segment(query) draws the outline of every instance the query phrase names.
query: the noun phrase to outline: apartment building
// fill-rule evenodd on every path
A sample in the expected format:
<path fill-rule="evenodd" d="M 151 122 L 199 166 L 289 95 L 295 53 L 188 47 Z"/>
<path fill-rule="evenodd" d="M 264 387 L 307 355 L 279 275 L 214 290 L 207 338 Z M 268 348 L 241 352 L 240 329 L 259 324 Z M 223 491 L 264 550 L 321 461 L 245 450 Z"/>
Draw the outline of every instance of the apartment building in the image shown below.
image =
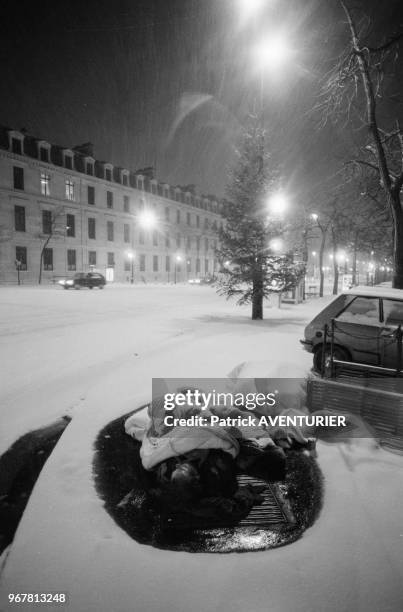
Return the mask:
<path fill-rule="evenodd" d="M 37 282 L 41 272 L 42 282 L 56 282 L 59 278 L 73 276 L 76 271 L 98 271 L 105 275 L 109 282 L 184 282 L 188 279 L 214 274 L 217 269 L 214 253 L 217 242 L 217 230 L 223 221 L 220 214 L 222 204 L 213 198 L 197 195 L 194 186 L 182 187 L 159 182 L 149 168 L 136 172 L 94 159 L 92 144 L 88 143 L 70 149 L 55 145 L 20 131 L 0 126 L 0 283 L 33 283 Z"/>

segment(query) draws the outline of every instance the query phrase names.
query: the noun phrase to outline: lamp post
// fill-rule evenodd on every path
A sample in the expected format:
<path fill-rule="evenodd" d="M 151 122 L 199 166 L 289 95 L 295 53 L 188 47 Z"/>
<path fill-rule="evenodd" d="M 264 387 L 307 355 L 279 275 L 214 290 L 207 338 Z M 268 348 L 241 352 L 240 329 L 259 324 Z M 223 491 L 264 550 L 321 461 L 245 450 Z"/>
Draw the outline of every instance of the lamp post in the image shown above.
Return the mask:
<path fill-rule="evenodd" d="M 127 256 L 130 262 L 131 266 L 131 274 L 130 283 L 133 284 L 134 282 L 134 261 L 135 255 L 132 251 L 128 251 L 130 252 L 127 252 Z"/>
<path fill-rule="evenodd" d="M 182 258 L 178 253 L 175 257 L 174 274 L 174 284 L 178 283 L 177 282 L 177 270 L 178 266 L 182 260 Z"/>

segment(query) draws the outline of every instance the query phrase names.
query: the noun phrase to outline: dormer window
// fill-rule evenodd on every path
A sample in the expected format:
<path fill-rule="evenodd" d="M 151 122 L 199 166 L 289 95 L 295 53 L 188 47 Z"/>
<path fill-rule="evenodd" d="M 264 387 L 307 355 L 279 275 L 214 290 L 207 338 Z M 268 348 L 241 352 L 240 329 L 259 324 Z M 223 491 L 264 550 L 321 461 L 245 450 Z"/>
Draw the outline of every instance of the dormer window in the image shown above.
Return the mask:
<path fill-rule="evenodd" d="M 90 176 L 93 176 L 94 174 L 94 166 L 95 160 L 91 157 L 87 156 L 84 158 L 85 168 L 85 173 Z"/>
<path fill-rule="evenodd" d="M 141 175 L 137 175 L 136 178 L 136 185 L 138 189 L 144 190 L 144 177 Z"/>
<path fill-rule="evenodd" d="M 48 163 L 50 160 L 50 151 L 51 145 L 45 141 L 41 141 L 39 142 L 38 143 L 38 158 L 43 162 Z"/>
<path fill-rule="evenodd" d="M 129 172 L 126 170 L 122 170 L 121 173 L 121 181 L 124 186 L 128 186 L 129 184 Z"/>
<path fill-rule="evenodd" d="M 73 152 L 70 150 L 64 150 L 63 153 L 63 164 L 65 168 L 72 170 L 73 168 Z"/>
<path fill-rule="evenodd" d="M 8 132 L 9 138 L 9 146 L 11 151 L 16 154 L 21 155 L 23 154 L 23 147 L 24 135 L 20 132 L 14 130 Z"/>
<path fill-rule="evenodd" d="M 105 164 L 104 167 L 104 178 L 108 181 L 112 181 L 113 164 Z"/>
<path fill-rule="evenodd" d="M 150 182 L 151 188 L 151 193 L 153 194 L 157 194 L 157 181 L 154 179 L 153 178 Z"/>

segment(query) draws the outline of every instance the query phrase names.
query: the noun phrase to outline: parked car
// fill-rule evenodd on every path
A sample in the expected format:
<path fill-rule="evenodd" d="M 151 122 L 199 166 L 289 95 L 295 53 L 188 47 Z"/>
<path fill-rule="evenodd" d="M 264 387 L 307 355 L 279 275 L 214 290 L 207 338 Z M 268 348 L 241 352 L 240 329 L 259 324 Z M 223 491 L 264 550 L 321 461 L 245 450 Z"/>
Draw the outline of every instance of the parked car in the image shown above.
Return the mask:
<path fill-rule="evenodd" d="M 380 286 L 374 287 L 356 287 L 343 293 L 327 306 L 306 326 L 302 343 L 305 349 L 314 355 L 313 360 L 314 368 L 319 371 L 322 363 L 323 351 L 325 351 L 325 357 L 330 354 L 330 344 L 329 339 L 324 346 L 324 327 L 327 323 L 330 331 L 331 320 L 335 319 L 334 338 L 334 355 L 336 359 L 392 368 L 397 367 L 398 349 L 398 344 L 396 331 L 399 325 L 403 326 L 403 290 Z"/>
<path fill-rule="evenodd" d="M 215 279 L 213 276 L 208 276 L 207 276 L 200 278 L 192 278 L 188 280 L 189 285 L 190 284 L 205 285 L 209 285 L 214 283 Z"/>
<path fill-rule="evenodd" d="M 72 288 L 76 289 L 80 289 L 83 287 L 87 287 L 92 290 L 94 287 L 98 287 L 99 289 L 103 289 L 106 283 L 105 277 L 102 274 L 94 272 L 85 273 L 81 272 L 74 275 L 73 279 L 63 279 L 59 281 L 59 284 L 63 286 L 65 290 Z"/>

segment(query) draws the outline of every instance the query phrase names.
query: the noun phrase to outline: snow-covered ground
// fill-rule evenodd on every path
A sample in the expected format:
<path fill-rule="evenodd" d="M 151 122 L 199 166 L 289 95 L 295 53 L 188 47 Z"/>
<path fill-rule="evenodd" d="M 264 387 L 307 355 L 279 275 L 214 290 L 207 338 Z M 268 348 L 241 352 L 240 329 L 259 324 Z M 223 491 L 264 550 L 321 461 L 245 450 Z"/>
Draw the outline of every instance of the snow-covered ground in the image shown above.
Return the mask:
<path fill-rule="evenodd" d="M 112 287 L 99 291 L 66 292 L 55 288 L 9 288 L 0 290 L 1 418 L 1 452 L 19 435 L 66 413 L 74 417 L 39 477 L 6 560 L 2 578 L 2 609 L 9 610 L 7 592 L 68 592 L 70 611 L 134 612 L 247 611 L 396 611 L 402 609 L 403 489 L 400 484 L 403 458 L 377 448 L 369 441 L 357 441 L 348 445 L 318 445 L 319 463 L 326 479 L 325 504 L 319 519 L 298 543 L 276 550 L 256 553 L 220 555 L 166 552 L 137 544 L 121 531 L 105 511 L 94 490 L 91 469 L 94 439 L 103 425 L 149 399 L 152 377 L 223 377 L 238 364 L 247 361 L 267 361 L 268 374 L 276 362 L 290 363 L 289 377 L 295 368 L 310 368 L 311 356 L 300 348 L 303 327 L 323 305 L 323 299 L 298 306 L 286 305 L 281 309 L 266 307 L 264 322 L 251 322 L 248 307 L 240 308 L 218 297 L 209 287 Z M 38 609 L 38 604 L 24 604 L 24 609 Z M 47 610 L 63 608 L 47 604 Z"/>

